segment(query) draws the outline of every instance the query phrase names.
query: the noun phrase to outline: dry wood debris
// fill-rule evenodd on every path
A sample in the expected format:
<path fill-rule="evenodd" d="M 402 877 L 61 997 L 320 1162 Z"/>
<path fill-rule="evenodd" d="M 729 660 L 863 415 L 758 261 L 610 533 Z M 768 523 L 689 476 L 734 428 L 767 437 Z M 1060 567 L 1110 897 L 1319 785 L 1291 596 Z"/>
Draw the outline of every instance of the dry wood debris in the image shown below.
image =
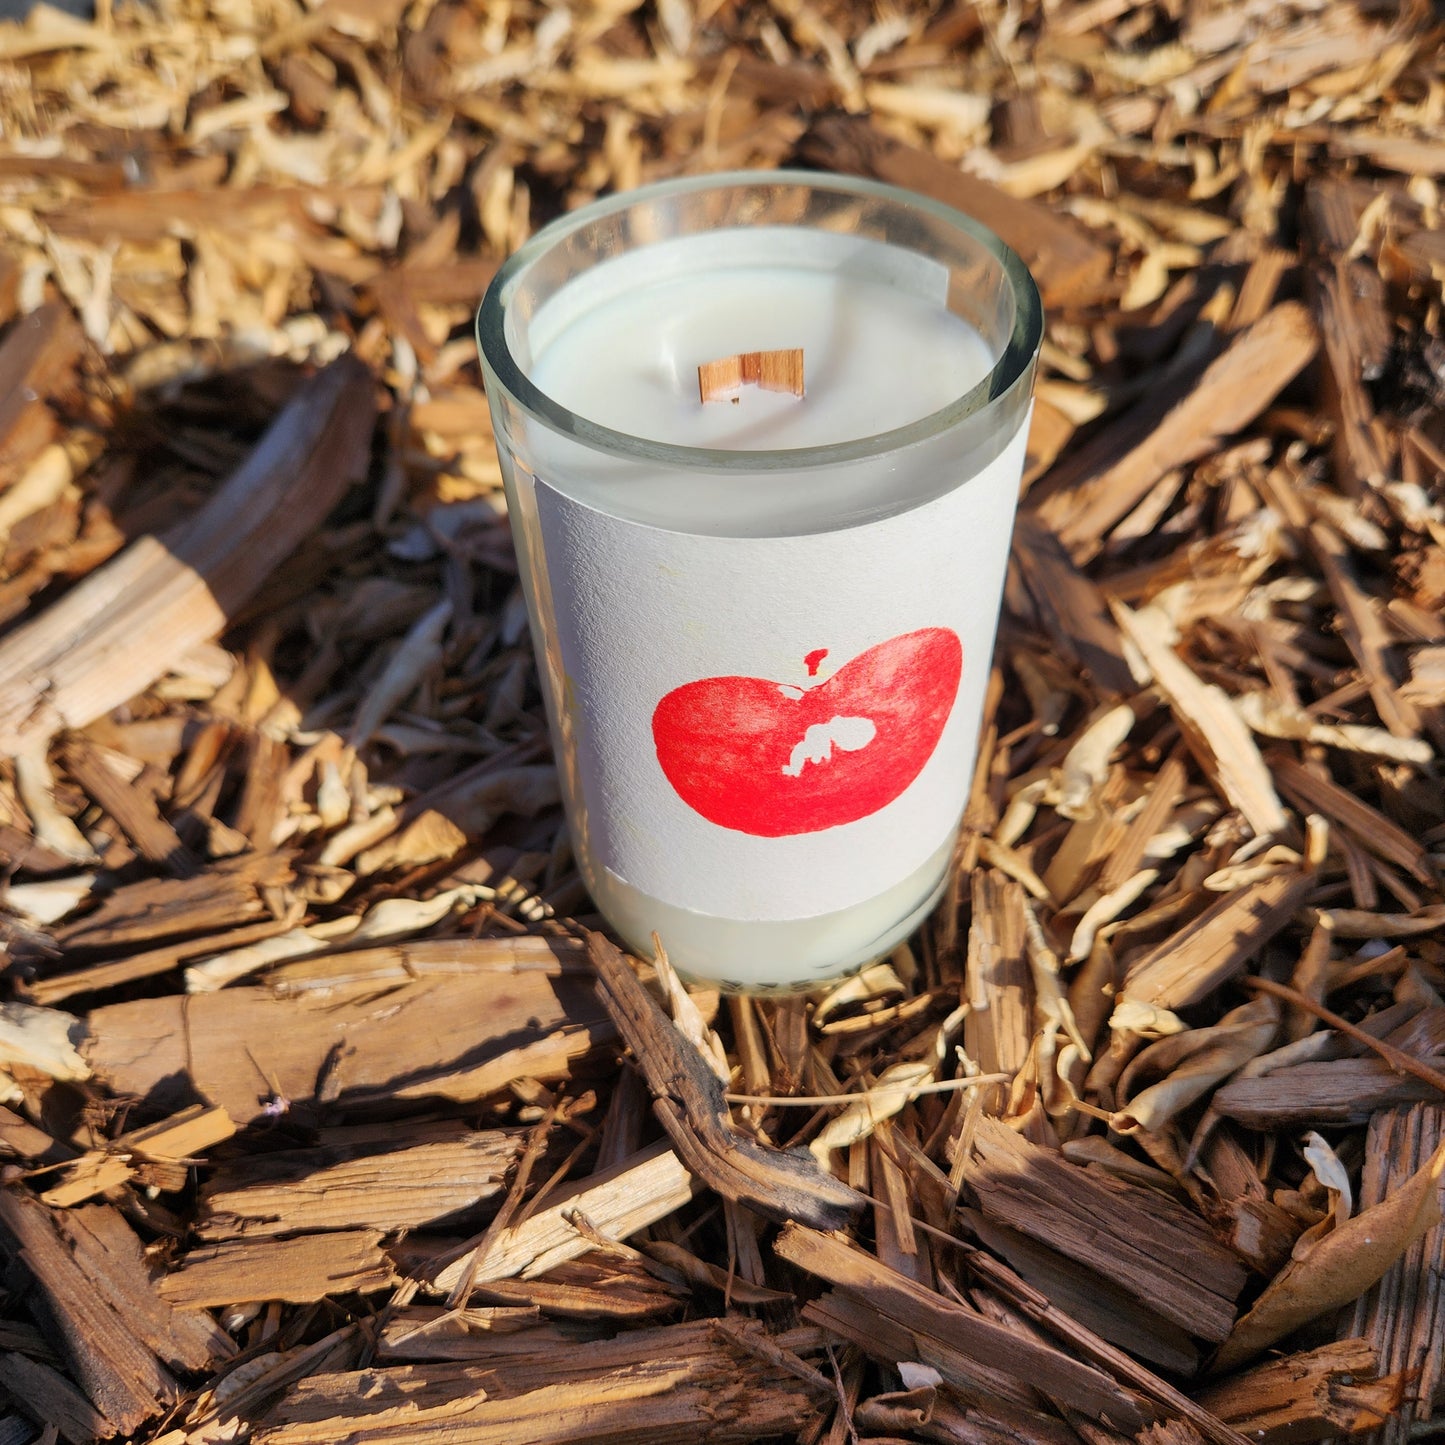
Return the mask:
<path fill-rule="evenodd" d="M 1445 344 L 1445 46 L 1431 6 L 1359 0 L 927 0 L 615 0 L 103 0 L 92 23 L 42 5 L 0 28 L 0 928 L 7 963 L 0 1027 L 0 1441 L 236 1442 L 898 1440 L 1183 1445 L 1363 1438 L 1391 1445 L 1440 1428 L 1445 1317 L 1440 1196 L 1445 1058 Z M 972 211 L 1025 255 L 1048 307 L 1021 516 L 976 776 L 948 899 L 910 944 L 820 997 L 722 1000 L 600 940 L 563 828 L 469 318 L 496 266 L 542 222 L 600 194 L 673 175 L 777 164 L 819 165 L 894 182 Z"/>

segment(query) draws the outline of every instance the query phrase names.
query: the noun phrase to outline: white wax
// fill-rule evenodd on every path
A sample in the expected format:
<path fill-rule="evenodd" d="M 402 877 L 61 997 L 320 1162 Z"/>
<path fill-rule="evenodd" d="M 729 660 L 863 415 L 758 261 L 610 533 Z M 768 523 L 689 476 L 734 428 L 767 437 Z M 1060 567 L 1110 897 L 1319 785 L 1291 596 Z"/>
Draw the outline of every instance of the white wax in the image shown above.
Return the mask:
<path fill-rule="evenodd" d="M 530 328 L 536 349 L 530 377 L 541 390 L 578 415 L 623 433 L 678 445 L 736 450 L 791 449 L 850 441 L 905 426 L 949 405 L 987 375 L 994 359 L 976 329 L 944 308 L 948 273 L 927 259 L 852 236 L 774 227 L 766 232 L 732 231 L 662 243 L 599 266 L 543 308 Z M 698 365 L 741 352 L 803 349 L 806 393 L 802 399 L 745 385 L 735 402 L 699 400 Z"/>

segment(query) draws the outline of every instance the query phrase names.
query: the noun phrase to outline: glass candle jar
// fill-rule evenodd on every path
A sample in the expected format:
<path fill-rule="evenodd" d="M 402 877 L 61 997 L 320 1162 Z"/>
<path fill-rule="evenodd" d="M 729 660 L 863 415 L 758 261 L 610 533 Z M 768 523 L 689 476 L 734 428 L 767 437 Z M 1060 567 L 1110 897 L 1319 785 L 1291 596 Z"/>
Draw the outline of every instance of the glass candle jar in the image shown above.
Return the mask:
<path fill-rule="evenodd" d="M 624 940 L 646 953 L 654 930 L 683 974 L 749 990 L 810 987 L 884 954 L 919 923 L 942 890 L 970 783 L 1024 456 L 1042 315 L 1037 289 L 1019 257 L 977 222 L 941 204 L 869 181 L 809 172 L 760 172 L 678 179 L 599 201 L 544 228 L 501 267 L 478 312 L 478 340 L 553 742 L 577 860 L 595 902 Z M 704 401 L 698 371 L 746 376 L 760 353 L 801 360 L 801 384 L 779 391 L 745 384 Z"/>

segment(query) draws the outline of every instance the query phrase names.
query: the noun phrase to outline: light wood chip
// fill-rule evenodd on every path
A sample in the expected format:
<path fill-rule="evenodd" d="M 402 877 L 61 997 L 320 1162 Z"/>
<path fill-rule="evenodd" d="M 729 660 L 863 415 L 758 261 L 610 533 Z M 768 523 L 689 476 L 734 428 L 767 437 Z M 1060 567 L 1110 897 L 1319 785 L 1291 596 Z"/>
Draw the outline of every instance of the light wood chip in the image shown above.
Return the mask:
<path fill-rule="evenodd" d="M 259 1244 L 229 1243 L 199 1247 L 188 1252 L 160 1284 L 161 1297 L 179 1306 L 210 1307 L 276 1300 L 303 1303 L 316 1301 L 334 1293 L 376 1293 L 395 1282 L 395 1270 L 380 1244 L 380 1231 L 347 1230 L 285 1239 L 271 1239 Z"/>

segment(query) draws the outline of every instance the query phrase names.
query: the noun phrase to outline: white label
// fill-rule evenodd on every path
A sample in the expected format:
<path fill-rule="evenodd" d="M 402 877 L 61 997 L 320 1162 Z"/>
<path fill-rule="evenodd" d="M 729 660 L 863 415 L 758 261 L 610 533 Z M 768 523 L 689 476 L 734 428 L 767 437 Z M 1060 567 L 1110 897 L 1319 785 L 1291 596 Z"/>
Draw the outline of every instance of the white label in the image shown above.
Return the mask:
<path fill-rule="evenodd" d="M 544 657 L 575 823 L 594 862 L 639 892 L 680 908 L 745 921 L 803 920 L 873 898 L 917 871 L 955 829 L 968 795 L 1027 432 L 1026 424 L 996 460 L 956 491 L 904 513 L 844 530 L 774 538 L 727 538 L 678 533 L 615 518 L 569 498 L 539 478 L 528 488 L 533 557 L 546 573 L 537 583 Z"/>

